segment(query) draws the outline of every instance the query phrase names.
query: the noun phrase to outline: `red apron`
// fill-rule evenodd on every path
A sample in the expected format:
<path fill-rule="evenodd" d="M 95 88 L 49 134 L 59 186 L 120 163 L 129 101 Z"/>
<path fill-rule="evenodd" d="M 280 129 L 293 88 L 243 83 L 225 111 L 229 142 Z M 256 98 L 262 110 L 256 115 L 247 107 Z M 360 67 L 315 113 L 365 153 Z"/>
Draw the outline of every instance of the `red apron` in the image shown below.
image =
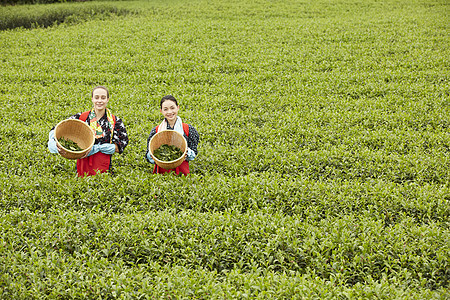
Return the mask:
<path fill-rule="evenodd" d="M 159 174 L 173 172 L 178 176 L 181 172 L 183 175 L 187 175 L 190 173 L 189 169 L 189 165 L 188 161 L 184 160 L 181 165 L 174 169 L 169 169 L 169 170 L 162 168 L 155 164 L 155 166 L 153 172 L 154 174 L 158 173 Z M 183 130 L 187 137 L 188 135 L 189 137 L 189 129 L 188 124 L 184 123 L 183 123 Z M 156 127 L 156 132 L 158 132 L 158 128 L 159 126 Z"/>
<path fill-rule="evenodd" d="M 77 173 L 79 177 L 89 176 L 98 174 L 97 172 L 103 173 L 107 172 L 110 168 L 112 155 L 105 154 L 100 152 L 98 152 L 82 159 L 78 159 L 76 164 L 77 168 Z"/>
<path fill-rule="evenodd" d="M 173 172 L 175 172 L 177 176 L 178 175 L 181 173 L 184 175 L 188 175 L 190 173 L 189 168 L 189 164 L 187 160 L 183 161 L 181 165 L 174 169 L 169 169 L 169 170 L 162 168 L 155 164 L 155 166 L 153 172 L 154 174 L 158 173 L 159 174 Z"/>
<path fill-rule="evenodd" d="M 111 164 L 111 159 L 112 155 L 102 153 L 98 152 L 82 159 L 78 159 L 76 164 L 78 177 L 81 177 L 95 175 L 99 172 L 103 173 L 107 172 L 110 168 Z M 89 110 L 81 114 L 79 119 L 85 122 L 89 114 Z M 115 117 L 113 114 L 113 121 L 114 119 L 113 128 L 115 125 Z M 111 142 L 112 140 L 112 136 L 113 132 L 111 132 Z"/>

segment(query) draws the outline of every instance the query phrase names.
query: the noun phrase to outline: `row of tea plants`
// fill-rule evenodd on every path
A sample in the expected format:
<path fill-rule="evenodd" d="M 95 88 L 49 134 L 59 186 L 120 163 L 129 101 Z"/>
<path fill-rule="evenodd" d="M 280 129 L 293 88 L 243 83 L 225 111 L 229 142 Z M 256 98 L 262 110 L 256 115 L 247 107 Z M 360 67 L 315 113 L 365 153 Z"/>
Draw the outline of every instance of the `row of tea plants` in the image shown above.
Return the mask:
<path fill-rule="evenodd" d="M 110 2 L 106 5 L 139 13 L 114 15 L 26 29 L 22 27 L 0 31 L 0 116 L 0 298 L 114 298 L 125 299 L 170 298 L 232 299 L 236 298 L 351 299 L 355 298 L 408 299 L 446 299 L 448 292 L 449 267 L 450 133 L 449 64 L 447 1 L 312 1 L 290 0 L 281 2 L 253 1 L 156 1 Z M 48 131 L 58 122 L 75 113 L 90 109 L 90 90 L 100 84 L 111 88 L 110 109 L 125 122 L 131 141 L 122 155 L 113 155 L 114 174 L 77 179 L 74 162 L 47 152 Z M 163 95 L 172 94 L 181 102 L 180 116 L 200 132 L 199 156 L 191 165 L 191 177 L 152 175 L 152 167 L 144 158 L 148 134 L 161 120 L 158 103 Z M 102 6 L 103 2 L 69 4 L 80 9 Z M 44 8 L 38 5 L 29 10 L 37 14 Z M 0 7 L 0 15 L 10 8 Z M 45 9 L 57 9 L 49 4 Z"/>

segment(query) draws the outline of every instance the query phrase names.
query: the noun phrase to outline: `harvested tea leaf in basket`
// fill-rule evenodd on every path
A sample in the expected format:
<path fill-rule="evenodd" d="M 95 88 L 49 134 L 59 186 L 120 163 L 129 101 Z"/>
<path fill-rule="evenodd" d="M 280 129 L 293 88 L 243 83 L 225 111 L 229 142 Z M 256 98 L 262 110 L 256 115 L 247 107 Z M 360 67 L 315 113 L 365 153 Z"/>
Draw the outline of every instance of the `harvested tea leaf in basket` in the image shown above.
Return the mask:
<path fill-rule="evenodd" d="M 58 139 L 58 141 L 61 145 L 63 147 L 68 150 L 73 151 L 80 151 L 84 150 L 75 142 L 69 139 L 67 139 L 62 137 Z"/>
<path fill-rule="evenodd" d="M 177 147 L 173 145 L 164 144 L 154 151 L 153 155 L 158 159 L 162 161 L 172 161 L 178 159 L 179 157 L 183 155 L 183 153 L 180 148 Z"/>

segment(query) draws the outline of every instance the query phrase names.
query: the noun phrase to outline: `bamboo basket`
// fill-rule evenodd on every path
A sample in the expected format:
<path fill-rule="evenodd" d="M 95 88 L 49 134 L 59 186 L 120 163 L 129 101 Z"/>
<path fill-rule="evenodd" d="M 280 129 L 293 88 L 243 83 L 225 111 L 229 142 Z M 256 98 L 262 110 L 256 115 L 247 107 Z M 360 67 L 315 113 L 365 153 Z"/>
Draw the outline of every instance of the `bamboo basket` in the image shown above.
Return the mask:
<path fill-rule="evenodd" d="M 95 137 L 93 132 L 91 128 L 84 122 L 80 120 L 76 119 L 68 119 L 60 122 L 55 128 L 55 136 L 57 145 L 61 147 L 65 150 L 65 153 L 60 155 L 68 159 L 78 159 L 84 156 L 91 151 L 95 141 Z M 58 139 L 62 137 L 69 139 L 77 143 L 84 150 L 80 151 L 72 151 L 65 148 L 58 142 Z"/>
<path fill-rule="evenodd" d="M 149 143 L 149 150 L 156 164 L 160 167 L 168 170 L 170 169 L 174 169 L 180 165 L 185 159 L 188 147 L 187 146 L 187 142 L 183 135 L 173 130 L 165 130 L 157 133 L 152 137 Z M 174 145 L 179 148 L 184 154 L 177 159 L 172 161 L 162 161 L 156 158 L 153 154 L 154 151 L 159 148 L 162 144 Z"/>

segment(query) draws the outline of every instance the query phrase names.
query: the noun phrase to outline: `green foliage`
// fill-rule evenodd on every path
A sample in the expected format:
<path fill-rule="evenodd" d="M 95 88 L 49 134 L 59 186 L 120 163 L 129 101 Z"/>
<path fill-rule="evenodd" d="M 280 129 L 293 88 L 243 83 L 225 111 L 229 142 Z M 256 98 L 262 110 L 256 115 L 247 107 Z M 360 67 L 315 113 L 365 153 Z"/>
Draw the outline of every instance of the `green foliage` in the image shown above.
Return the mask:
<path fill-rule="evenodd" d="M 163 144 L 157 149 L 153 153 L 156 158 L 163 161 L 172 161 L 177 159 L 181 157 L 183 153 L 180 148 L 177 147 L 173 145 Z"/>
<path fill-rule="evenodd" d="M 120 17 L 95 18 L 43 28 L 6 30 L 1 32 L 0 108 L 0 299 L 50 298 L 117 298 L 286 299 L 446 299 L 449 280 L 450 134 L 449 68 L 448 5 L 445 1 L 206 1 L 151 1 L 110 3 L 115 7 L 141 12 Z M 110 109 L 125 122 L 131 142 L 123 154 L 112 157 L 114 173 L 77 179 L 74 162 L 48 152 L 46 143 L 50 129 L 68 116 L 91 108 L 90 93 L 93 86 L 106 85 L 111 91 Z M 191 176 L 151 175 L 153 166 L 144 159 L 150 129 L 161 122 L 159 99 L 169 93 L 180 101 L 180 116 L 200 132 L 199 156 L 190 164 Z M 99 3 L 70 4 L 78 9 Z M 47 6 L 33 6 L 37 12 Z"/>
<path fill-rule="evenodd" d="M 111 282 L 120 281 L 116 293 L 147 293 L 161 284 L 154 277 L 163 277 L 161 269 L 172 270 L 198 270 L 198 278 L 173 287 L 183 295 L 183 286 L 193 288 L 192 295 L 206 295 L 212 290 L 202 288 L 203 282 L 215 277 L 221 277 L 226 281 L 241 274 L 252 274 L 249 279 L 239 279 L 244 281 L 241 292 L 247 287 L 252 295 L 293 296 L 299 291 L 295 284 L 314 274 L 316 284 L 325 282 L 330 285 L 325 290 L 315 285 L 316 293 L 338 292 L 351 284 L 356 286 L 352 293 L 360 293 L 362 277 L 370 284 L 377 282 L 386 284 L 386 273 L 396 274 L 391 279 L 398 283 L 410 281 L 409 285 L 419 288 L 437 289 L 435 285 L 445 287 L 448 246 L 444 241 L 449 236 L 442 236 L 441 244 L 433 244 L 440 232 L 437 225 L 418 226 L 410 219 L 389 227 L 366 216 L 357 219 L 350 216 L 345 216 L 312 222 L 278 214 L 200 213 L 186 211 L 176 214 L 169 210 L 150 213 L 112 214 L 97 211 L 93 213 L 50 211 L 44 214 L 31 213 L 27 211 L 13 211 L 3 218 L 1 226 L 5 244 L 4 251 L 13 262 L 13 268 L 3 268 L 2 281 L 11 283 L 18 275 L 25 284 L 29 281 L 30 274 L 36 272 L 46 279 L 42 288 L 59 294 L 88 292 L 95 295 L 103 289 L 109 294 L 114 294 L 115 285 Z M 63 276 L 72 285 L 70 292 L 61 288 L 57 280 Z M 104 269 L 110 269 L 104 278 L 105 282 L 93 283 L 97 274 L 103 273 Z M 143 277 L 149 281 L 138 290 L 129 289 L 129 284 L 138 286 Z M 213 291 L 223 293 L 224 284 L 219 279 Z M 176 280 L 183 282 L 186 276 L 173 274 Z M 416 278 L 412 270 L 421 270 L 421 275 Z M 98 291 L 85 289 L 93 284 Z M 258 279 L 251 286 L 245 286 L 252 280 Z M 335 284 L 342 288 L 336 289 L 330 287 Z M 257 282 L 263 278 L 269 282 Z M 25 266 L 33 264 L 32 270 Z M 284 289 L 277 284 L 288 287 Z"/>
<path fill-rule="evenodd" d="M 59 144 L 64 148 L 71 151 L 82 151 L 83 149 L 75 142 L 67 138 L 63 138 L 63 137 L 58 139 Z"/>
<path fill-rule="evenodd" d="M 84 0 L 0 0 L 0 4 L 3 5 L 14 5 L 33 4 L 43 4 L 56 3 L 75 2 L 86 1 Z"/>
<path fill-rule="evenodd" d="M 137 11 L 131 11 L 123 7 L 119 7 L 109 4 L 102 4 L 98 3 L 75 3 L 44 5 L 22 5 L 6 7 L 0 7 L 0 30 L 14 29 L 19 27 L 28 28 L 47 27 L 63 23 L 73 24 L 92 19 L 102 19 L 109 18 L 113 16 L 121 16 L 134 13 Z"/>
<path fill-rule="evenodd" d="M 0 5 L 16 5 L 35 4 L 44 4 L 61 3 L 78 2 L 93 1 L 91 0 L 0 0 Z M 122 1 L 129 1 L 127 0 L 100 0 L 104 2 L 109 1 L 113 2 Z"/>

